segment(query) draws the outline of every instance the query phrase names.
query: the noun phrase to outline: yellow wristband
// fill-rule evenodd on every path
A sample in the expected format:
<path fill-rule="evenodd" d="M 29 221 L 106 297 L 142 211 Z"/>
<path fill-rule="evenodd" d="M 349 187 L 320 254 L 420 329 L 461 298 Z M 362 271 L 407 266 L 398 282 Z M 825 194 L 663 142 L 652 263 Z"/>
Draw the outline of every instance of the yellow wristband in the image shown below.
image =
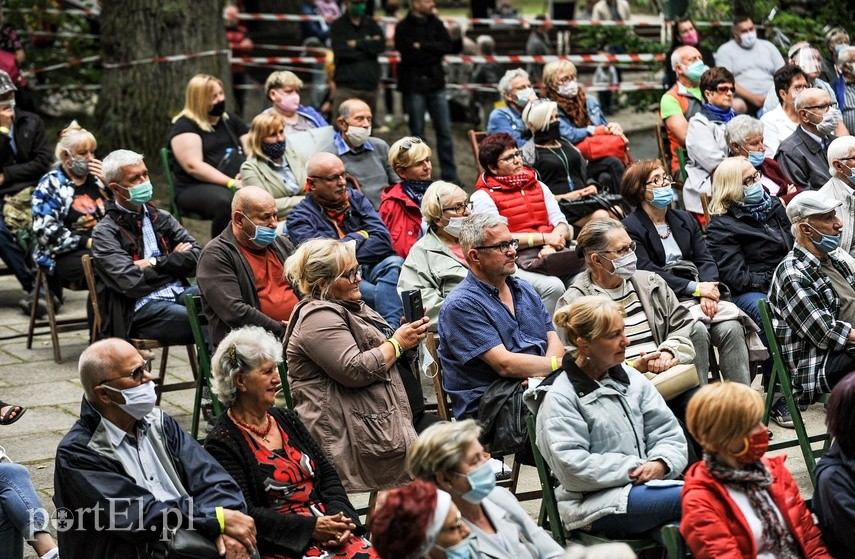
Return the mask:
<path fill-rule="evenodd" d="M 216 517 L 219 524 L 220 529 L 220 533 L 225 533 L 225 519 L 224 510 L 222 506 L 217 506 L 215 509 Z"/>
<path fill-rule="evenodd" d="M 693 294 L 694 297 L 700 297 L 701 295 L 701 293 L 699 285 L 698 285 L 695 290 Z"/>
<path fill-rule="evenodd" d="M 367 239 L 369 238 L 369 233 L 365 230 L 359 230 L 358 233 L 362 235 Z"/>
<path fill-rule="evenodd" d="M 553 372 L 557 371 L 560 367 L 561 366 L 557 356 L 551 356 L 551 362 L 552 372 Z"/>
<path fill-rule="evenodd" d="M 403 351 L 400 345 L 400 344 L 394 337 L 390 337 L 387 341 L 391 343 L 393 346 L 395 350 L 395 358 L 398 359 L 402 356 Z"/>
<path fill-rule="evenodd" d="M 236 180 L 232 178 L 233 179 L 229 179 L 226 185 L 226 187 L 234 192 L 236 190 L 235 186 L 236 182 Z"/>
<path fill-rule="evenodd" d="M 535 238 L 533 233 L 528 233 L 528 246 L 531 247 L 535 246 Z"/>

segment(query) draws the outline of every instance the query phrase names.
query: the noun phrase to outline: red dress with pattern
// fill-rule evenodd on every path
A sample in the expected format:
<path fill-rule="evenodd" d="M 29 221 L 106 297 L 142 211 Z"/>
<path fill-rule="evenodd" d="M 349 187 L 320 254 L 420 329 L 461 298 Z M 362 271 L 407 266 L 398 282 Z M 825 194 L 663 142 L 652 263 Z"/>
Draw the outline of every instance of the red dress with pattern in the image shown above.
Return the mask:
<path fill-rule="evenodd" d="M 314 488 L 315 462 L 311 457 L 289 444 L 288 434 L 275 422 L 283 441 L 283 450 L 271 450 L 261 445 L 243 429 L 241 429 L 258 462 L 258 466 L 266 476 L 265 487 L 270 508 L 282 514 L 298 514 L 304 516 L 326 516 L 324 505 L 318 501 Z M 354 535 L 339 548 L 326 548 L 315 544 L 311 545 L 300 555 L 289 555 L 280 553 L 265 555 L 261 559 L 330 559 L 334 558 L 353 559 L 380 559 L 369 542 L 360 536 Z"/>

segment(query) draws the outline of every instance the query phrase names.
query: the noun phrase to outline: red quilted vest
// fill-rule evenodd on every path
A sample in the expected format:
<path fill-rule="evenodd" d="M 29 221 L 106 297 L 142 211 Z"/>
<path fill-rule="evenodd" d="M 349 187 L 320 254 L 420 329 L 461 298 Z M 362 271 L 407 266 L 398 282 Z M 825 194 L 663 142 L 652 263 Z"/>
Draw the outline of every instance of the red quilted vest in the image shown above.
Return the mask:
<path fill-rule="evenodd" d="M 534 171 L 528 168 L 524 168 L 522 173 L 516 185 L 510 187 L 507 183 L 507 177 L 498 178 L 494 176 L 480 175 L 475 186 L 476 190 L 486 190 L 497 207 L 499 214 L 508 219 L 508 227 L 511 232 L 551 232 L 554 228 L 549 223 L 549 218 L 542 188 L 536 178 Z M 498 182 L 504 178 L 506 182 Z"/>

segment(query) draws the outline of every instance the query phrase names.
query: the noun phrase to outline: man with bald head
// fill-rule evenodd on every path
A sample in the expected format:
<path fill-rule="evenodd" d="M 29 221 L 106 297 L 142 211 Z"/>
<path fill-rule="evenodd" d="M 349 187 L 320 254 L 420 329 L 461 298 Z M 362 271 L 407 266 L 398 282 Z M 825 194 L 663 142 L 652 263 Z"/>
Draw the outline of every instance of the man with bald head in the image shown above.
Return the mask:
<path fill-rule="evenodd" d="M 357 180 L 363 193 L 369 198 L 375 208 L 379 207 L 382 190 L 389 185 L 399 182 L 399 178 L 388 162 L 389 146 L 384 140 L 371 136 L 372 126 L 372 112 L 368 104 L 358 98 L 351 98 L 342 102 L 338 109 L 338 117 L 335 122 L 337 130 L 334 135 L 334 151 L 344 163 L 350 175 Z"/>
<path fill-rule="evenodd" d="M 80 356 L 79 372 L 84 394 L 79 418 L 57 448 L 55 472 L 55 495 L 60 553 L 63 558 L 82 559 L 147 557 L 169 528 L 183 528 L 203 534 L 215 542 L 222 555 L 234 559 L 250 557 L 257 542 L 254 520 L 248 516 L 240 487 L 222 467 L 166 413 L 154 407 L 156 396 L 147 361 L 125 340 L 109 338 L 90 345 Z"/>
<path fill-rule="evenodd" d="M 836 137 L 834 133 L 841 118 L 841 114 L 834 100 L 823 90 L 816 88 L 809 88 L 801 91 L 795 98 L 794 107 L 799 119 L 799 126 L 795 132 L 781 142 L 775 158 L 784 172 L 796 184 L 809 189 L 818 190 L 830 179 L 830 174 L 827 158 L 827 148 Z"/>
<path fill-rule="evenodd" d="M 389 232 L 378 213 L 364 194 L 347 186 L 345 166 L 340 158 L 332 154 L 323 152 L 312 155 L 307 164 L 307 188 L 309 193 L 292 211 L 287 222 L 288 232 L 295 245 L 312 238 L 333 238 L 356 243 L 356 255 L 362 278 L 359 288 L 366 303 L 379 313 L 392 326 L 399 325 L 403 313 L 401 301 L 397 291 L 397 283 L 403 260 L 393 249 Z"/>
<path fill-rule="evenodd" d="M 248 325 L 260 326 L 280 337 L 284 336 L 285 326 L 299 298 L 283 273 L 284 260 L 294 251 L 294 246 L 285 234 L 276 234 L 277 217 L 275 201 L 271 194 L 257 186 L 246 186 L 236 192 L 232 201 L 230 226 L 204 246 L 197 269 L 197 280 L 202 298 L 202 307 L 207 318 L 212 344 L 217 345 L 232 329 Z"/>
<path fill-rule="evenodd" d="M 677 78 L 677 83 L 662 96 L 660 103 L 660 117 L 664 123 L 667 130 L 671 156 L 671 172 L 676 173 L 679 168 L 679 162 L 677 156 L 677 148 L 685 148 L 685 144 L 689 119 L 700 111 L 703 101 L 699 86 L 700 77 L 708 68 L 704 63 L 701 53 L 693 46 L 685 45 L 674 50 L 671 57 L 671 64 Z"/>

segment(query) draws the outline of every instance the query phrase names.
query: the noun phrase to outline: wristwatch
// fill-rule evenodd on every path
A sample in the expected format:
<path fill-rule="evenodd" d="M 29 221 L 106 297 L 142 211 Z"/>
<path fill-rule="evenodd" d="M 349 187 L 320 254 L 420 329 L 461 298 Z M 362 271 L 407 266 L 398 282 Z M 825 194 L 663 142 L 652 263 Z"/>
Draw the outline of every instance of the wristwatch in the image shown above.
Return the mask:
<path fill-rule="evenodd" d="M 157 261 L 156 257 L 150 257 L 149 260 L 150 264 L 152 268 L 156 267 L 157 263 Z"/>

